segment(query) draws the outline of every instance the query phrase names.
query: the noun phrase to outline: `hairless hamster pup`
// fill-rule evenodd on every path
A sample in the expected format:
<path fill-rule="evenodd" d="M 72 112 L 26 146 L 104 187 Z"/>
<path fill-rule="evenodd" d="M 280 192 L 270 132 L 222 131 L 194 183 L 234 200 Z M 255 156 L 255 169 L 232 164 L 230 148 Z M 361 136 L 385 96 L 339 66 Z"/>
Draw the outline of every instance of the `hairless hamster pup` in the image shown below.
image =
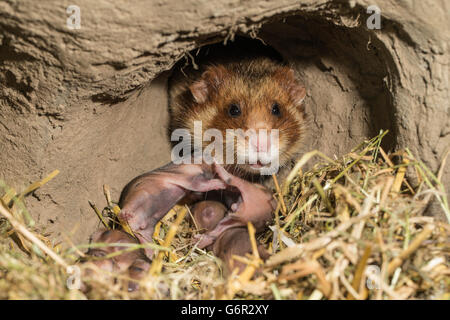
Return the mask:
<path fill-rule="evenodd" d="M 246 227 L 235 227 L 223 231 L 212 244 L 207 247 L 210 250 L 225 263 L 227 273 L 231 273 L 233 269 L 237 267 L 239 273 L 243 271 L 246 265 L 239 261 L 232 259 L 233 255 L 242 256 L 252 252 L 251 244 L 248 231 Z M 224 216 L 227 210 L 224 205 L 216 201 L 201 201 L 194 205 L 192 209 L 192 213 L 195 221 L 198 227 L 209 231 L 213 230 Z M 258 250 L 260 257 L 265 260 L 269 257 L 268 253 L 260 243 L 258 246 Z"/>
<path fill-rule="evenodd" d="M 225 217 L 211 230 L 201 236 L 201 240 L 198 246 L 203 248 L 211 244 L 222 234 L 228 229 L 236 227 L 247 227 L 247 223 L 251 222 L 254 226 L 257 232 L 261 232 L 272 219 L 272 213 L 276 206 L 276 202 L 273 198 L 271 193 L 266 190 L 263 186 L 246 181 L 227 172 L 222 166 L 215 164 L 214 167 L 219 177 L 229 186 L 235 187 L 239 191 L 241 196 L 237 202 L 231 205 L 231 212 Z"/>
<path fill-rule="evenodd" d="M 233 139 L 226 146 L 237 146 L 236 137 L 241 135 L 236 129 L 241 129 L 245 132 L 249 129 L 254 129 L 257 134 L 260 129 L 266 129 L 268 133 L 273 129 L 279 129 L 279 138 L 278 149 L 270 136 L 266 139 L 247 140 L 243 146 L 233 147 L 234 164 L 227 164 L 226 169 L 235 175 L 248 179 L 260 178 L 261 171 L 268 164 L 259 162 L 250 165 L 248 158 L 248 149 L 260 153 L 267 153 L 266 157 L 273 158 L 272 147 L 278 154 L 280 168 L 289 167 L 295 157 L 299 154 L 302 140 L 305 131 L 306 119 L 304 107 L 302 103 L 306 95 L 306 89 L 296 80 L 293 69 L 271 59 L 259 57 L 255 59 L 247 59 L 237 62 L 227 62 L 204 66 L 204 73 L 191 72 L 181 80 L 173 80 L 169 103 L 171 114 L 170 131 L 177 129 L 187 129 L 194 138 L 194 121 L 202 121 L 202 137 L 206 129 L 219 129 L 225 139 Z M 238 152 L 247 162 L 243 164 L 237 164 Z M 227 129 L 234 129 L 233 135 L 226 136 Z M 211 143 L 203 141 L 203 149 Z M 224 156 L 227 151 L 223 150 Z"/>
<path fill-rule="evenodd" d="M 252 254 L 252 248 L 249 236 L 248 229 L 243 227 L 234 227 L 236 228 L 227 229 L 217 238 L 212 246 L 213 253 L 226 263 L 226 271 L 229 275 L 235 268 L 238 268 L 238 273 L 241 273 L 247 265 L 240 261 L 233 259 L 233 255 L 240 256 L 245 256 L 247 253 Z M 258 244 L 257 247 L 258 252 L 261 259 L 266 260 L 269 258 L 269 254 L 262 244 Z"/>
<path fill-rule="evenodd" d="M 222 219 L 216 227 L 206 234 L 200 245 L 204 247 L 210 244 L 227 228 L 238 226 L 246 226 L 248 221 L 253 223 L 257 231 L 261 231 L 271 218 L 274 207 L 274 201 L 270 193 L 263 188 L 234 176 L 230 174 L 220 165 L 215 164 L 211 166 L 204 164 L 199 165 L 189 164 L 170 164 L 161 168 L 137 177 L 128 184 L 123 191 L 119 203 L 121 207 L 120 218 L 127 222 L 134 233 L 141 243 L 151 242 L 155 225 L 179 200 L 192 191 L 206 192 L 211 190 L 224 189 L 228 186 L 237 188 L 240 193 L 239 201 L 233 204 L 230 208 L 235 212 Z M 146 247 L 146 254 L 151 260 L 153 251 Z M 219 175 L 215 179 L 215 173 Z"/>
<path fill-rule="evenodd" d="M 145 255 L 143 249 L 139 249 L 127 252 L 124 252 L 117 256 L 108 259 L 92 260 L 91 262 L 101 269 L 111 272 L 122 272 L 127 271 L 130 278 L 132 279 L 139 280 L 144 277 L 150 266 L 150 261 Z M 91 243 L 107 243 L 111 244 L 120 243 L 118 244 L 125 243 L 135 244 L 139 243 L 137 240 L 125 232 L 120 230 L 106 230 L 102 229 L 94 233 L 91 238 Z M 105 246 L 107 247 L 90 248 L 86 254 L 95 257 L 104 257 L 112 253 L 127 249 L 127 247 L 119 246 Z M 136 290 L 138 286 L 136 282 L 132 281 L 128 283 L 128 290 L 132 291 Z"/>
<path fill-rule="evenodd" d="M 206 200 L 198 202 L 192 207 L 191 211 L 196 225 L 201 233 L 207 231 L 214 229 L 217 225 L 224 217 L 228 209 L 221 203 L 217 201 L 212 201 Z"/>
<path fill-rule="evenodd" d="M 178 165 L 171 163 L 160 168 L 137 177 L 127 184 L 122 193 L 119 202 L 121 209 L 119 215 L 120 219 L 127 222 L 134 233 L 141 243 L 152 242 L 152 236 L 157 223 L 173 206 L 191 191 L 206 192 L 212 190 L 223 189 L 227 186 L 222 180 L 214 178 L 214 173 L 209 165 L 181 164 Z M 146 248 L 145 250 L 147 257 L 151 259 L 153 254 L 153 250 Z"/>

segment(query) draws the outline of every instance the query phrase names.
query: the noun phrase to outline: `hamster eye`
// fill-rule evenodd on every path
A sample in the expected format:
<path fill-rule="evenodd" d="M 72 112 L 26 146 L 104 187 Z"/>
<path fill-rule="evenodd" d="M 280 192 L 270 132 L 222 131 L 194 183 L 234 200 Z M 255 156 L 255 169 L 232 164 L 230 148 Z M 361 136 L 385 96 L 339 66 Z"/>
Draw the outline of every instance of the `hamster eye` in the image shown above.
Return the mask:
<path fill-rule="evenodd" d="M 229 106 L 228 113 L 231 117 L 237 117 L 241 115 L 241 110 L 239 105 L 234 103 Z"/>
<path fill-rule="evenodd" d="M 281 115 L 280 105 L 278 103 L 274 103 L 272 106 L 272 107 L 271 111 L 272 115 L 278 116 L 282 116 Z"/>

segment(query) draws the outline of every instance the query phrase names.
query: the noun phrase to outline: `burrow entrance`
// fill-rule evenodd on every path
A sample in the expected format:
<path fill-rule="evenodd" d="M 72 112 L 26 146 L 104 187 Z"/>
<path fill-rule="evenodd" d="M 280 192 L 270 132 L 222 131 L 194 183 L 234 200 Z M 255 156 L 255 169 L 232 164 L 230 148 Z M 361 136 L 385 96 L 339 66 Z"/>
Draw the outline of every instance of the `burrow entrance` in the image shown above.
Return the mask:
<path fill-rule="evenodd" d="M 307 90 L 305 105 L 308 118 L 308 131 L 304 140 L 304 152 L 317 149 L 331 156 L 343 154 L 367 138 L 378 135 L 382 129 L 391 131 L 383 141 L 382 147 L 387 151 L 396 147 L 395 109 L 390 87 L 394 78 L 389 69 L 389 55 L 381 43 L 371 39 L 368 30 L 364 27 L 350 29 L 346 27 L 336 25 L 321 18 L 296 16 L 264 24 L 255 38 L 243 35 L 236 35 L 232 41 L 225 42 L 221 39 L 216 43 L 199 46 L 177 62 L 171 71 L 168 88 L 170 93 L 181 72 L 185 73 L 194 72 L 201 64 L 219 63 L 225 54 L 228 61 L 254 55 L 264 55 L 285 62 L 294 68 L 300 81 L 304 83 Z"/>

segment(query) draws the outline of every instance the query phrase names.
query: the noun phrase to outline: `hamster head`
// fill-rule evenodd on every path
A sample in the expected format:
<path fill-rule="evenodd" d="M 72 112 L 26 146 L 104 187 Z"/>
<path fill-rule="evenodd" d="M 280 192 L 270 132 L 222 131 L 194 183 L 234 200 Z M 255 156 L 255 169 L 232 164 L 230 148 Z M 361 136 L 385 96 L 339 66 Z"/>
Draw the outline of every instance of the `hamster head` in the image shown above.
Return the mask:
<path fill-rule="evenodd" d="M 199 79 L 191 83 L 184 94 L 178 102 L 179 112 L 174 114 L 173 128 L 187 128 L 193 137 L 201 140 L 203 150 L 214 141 L 216 135 L 209 141 L 205 140 L 207 130 L 214 133 L 213 129 L 222 134 L 223 142 L 222 157 L 226 167 L 230 172 L 242 176 L 256 175 L 261 174 L 261 170 L 268 167 L 276 160 L 281 168 L 288 163 L 299 152 L 305 124 L 305 113 L 302 103 L 306 94 L 306 90 L 296 79 L 292 69 L 267 59 L 255 59 L 255 60 L 208 66 Z M 194 121 L 201 121 L 201 131 L 194 130 Z M 253 155 L 257 155 L 256 162 Z"/>

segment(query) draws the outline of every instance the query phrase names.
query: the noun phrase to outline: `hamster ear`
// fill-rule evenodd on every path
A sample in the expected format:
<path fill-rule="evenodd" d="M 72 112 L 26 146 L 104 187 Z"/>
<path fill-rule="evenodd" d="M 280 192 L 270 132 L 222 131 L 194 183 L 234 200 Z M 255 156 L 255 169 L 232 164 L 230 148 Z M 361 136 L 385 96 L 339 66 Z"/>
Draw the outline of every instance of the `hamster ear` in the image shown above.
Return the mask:
<path fill-rule="evenodd" d="M 193 96 L 195 101 L 200 104 L 206 102 L 208 95 L 208 86 L 205 80 L 201 79 L 201 80 L 194 82 L 189 88 Z"/>
<path fill-rule="evenodd" d="M 283 85 L 288 91 L 295 105 L 295 106 L 299 107 L 302 103 L 306 95 L 306 89 L 301 85 L 300 85 L 295 77 L 294 69 L 287 67 L 283 67 L 277 71 L 276 77 Z"/>
<path fill-rule="evenodd" d="M 299 84 L 295 76 L 294 70 L 292 68 L 288 68 L 288 71 L 286 72 L 286 76 L 289 82 L 289 90 L 292 100 L 293 98 L 294 103 L 297 107 L 301 105 L 303 101 L 306 96 L 306 90 L 303 86 Z"/>
<path fill-rule="evenodd" d="M 218 89 L 223 82 L 226 76 L 227 71 L 224 66 L 220 65 L 215 66 L 209 66 L 198 81 L 194 82 L 189 88 L 196 102 L 200 104 L 206 102 L 207 98 L 213 91 Z"/>
<path fill-rule="evenodd" d="M 304 100 L 306 96 L 306 89 L 302 86 L 296 83 L 294 84 L 293 84 L 290 90 L 290 93 L 295 105 L 298 107 L 301 105 Z"/>

